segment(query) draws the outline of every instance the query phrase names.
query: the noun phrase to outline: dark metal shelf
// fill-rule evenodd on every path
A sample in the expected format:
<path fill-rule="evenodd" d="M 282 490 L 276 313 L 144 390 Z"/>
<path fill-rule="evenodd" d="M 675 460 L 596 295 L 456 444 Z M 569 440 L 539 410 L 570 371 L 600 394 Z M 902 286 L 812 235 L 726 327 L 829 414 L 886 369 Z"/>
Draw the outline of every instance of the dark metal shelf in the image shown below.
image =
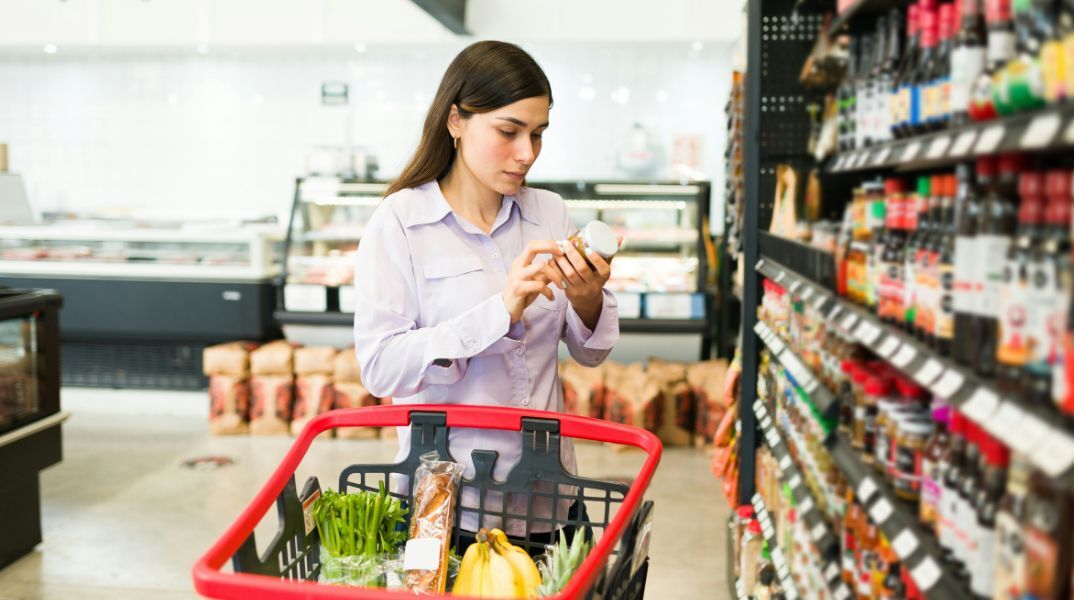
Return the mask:
<path fill-rule="evenodd" d="M 932 533 L 927 531 L 921 526 L 914 506 L 897 498 L 890 485 L 865 463 L 843 434 L 837 434 L 833 439 L 829 448 L 836 465 L 843 473 L 854 490 L 858 501 L 866 510 L 870 518 L 883 532 L 918 586 L 928 599 L 948 600 L 972 597 L 964 582 L 955 577 L 942 558 L 942 552 Z"/>
<path fill-rule="evenodd" d="M 1074 105 L 1062 105 L 988 121 L 894 141 L 864 149 L 841 154 L 831 159 L 825 168 L 826 173 L 845 173 L 895 169 L 901 171 L 912 171 L 943 167 L 985 156 L 1009 152 L 1055 152 L 1074 148 Z"/>
<path fill-rule="evenodd" d="M 784 287 L 822 313 L 826 321 L 844 330 L 877 355 L 951 405 L 1014 450 L 1027 456 L 1034 466 L 1068 489 L 1074 488 L 1074 430 L 1067 419 L 1054 407 L 1031 404 L 1025 399 L 1002 394 L 994 379 L 980 377 L 948 358 L 941 355 L 909 334 L 885 323 L 871 313 L 845 299 L 835 296 L 814 281 L 765 256 L 756 267 L 759 273 Z"/>

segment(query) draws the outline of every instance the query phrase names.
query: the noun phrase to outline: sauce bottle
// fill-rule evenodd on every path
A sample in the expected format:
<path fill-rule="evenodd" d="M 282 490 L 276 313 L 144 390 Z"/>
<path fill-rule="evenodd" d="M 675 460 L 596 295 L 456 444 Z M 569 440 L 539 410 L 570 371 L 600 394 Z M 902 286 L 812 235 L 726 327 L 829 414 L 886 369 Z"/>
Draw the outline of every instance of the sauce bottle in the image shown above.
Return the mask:
<path fill-rule="evenodd" d="M 935 242 L 936 260 L 936 275 L 938 286 L 938 299 L 936 308 L 934 330 L 935 347 L 942 356 L 952 355 L 955 329 L 954 285 L 955 255 L 956 248 L 955 197 L 957 186 L 957 179 L 953 174 L 942 177 L 941 227 Z"/>
<path fill-rule="evenodd" d="M 987 38 L 981 0 L 963 0 L 958 3 L 961 23 L 950 59 L 951 87 L 950 105 L 952 113 L 951 122 L 956 127 L 965 125 L 970 119 L 970 108 L 973 86 L 977 79 L 985 69 Z"/>
<path fill-rule="evenodd" d="M 903 258 L 907 236 L 904 224 L 904 203 L 905 187 L 902 181 L 896 178 L 888 178 L 884 183 L 887 202 L 886 217 L 887 242 L 881 257 L 881 282 L 877 315 L 883 321 L 890 324 L 897 324 L 903 319 Z"/>
<path fill-rule="evenodd" d="M 944 557 L 949 563 L 956 564 L 960 557 L 959 546 L 962 535 L 959 530 L 958 510 L 959 506 L 958 484 L 966 459 L 965 419 L 958 411 L 953 411 L 951 415 L 949 444 L 942 460 L 943 481 L 941 487 L 941 505 L 939 527 L 939 542 L 942 548 Z"/>
<path fill-rule="evenodd" d="M 987 45 L 987 68 L 978 77 L 972 88 L 969 112 L 971 119 L 978 121 L 993 119 L 998 114 L 995 102 L 994 85 L 995 79 L 1001 78 L 1007 62 L 1015 56 L 1015 43 L 1016 39 L 1013 26 L 1010 0 L 986 0 L 986 17 L 988 26 Z"/>
<path fill-rule="evenodd" d="M 922 464 L 921 498 L 919 508 L 920 521 L 939 537 L 940 531 L 940 514 L 942 503 L 942 485 L 946 466 L 943 459 L 950 445 L 950 436 L 949 431 L 951 416 L 951 409 L 945 405 L 932 410 L 932 416 L 936 426 L 925 449 Z"/>
<path fill-rule="evenodd" d="M 996 554 L 997 524 L 997 514 L 1004 492 L 1010 455 L 1009 450 L 995 439 L 981 431 L 979 441 L 983 451 L 985 468 L 973 501 L 976 514 L 976 528 L 974 537 L 975 551 L 970 560 L 970 588 L 975 597 L 984 600 L 992 600 L 995 580 L 993 568 Z"/>
<path fill-rule="evenodd" d="M 977 357 L 979 322 L 981 315 L 981 295 L 983 291 L 983 269 L 978 248 L 978 225 L 983 198 L 994 180 L 996 169 L 995 158 L 983 157 L 976 161 L 976 182 L 971 174 L 969 165 L 958 165 L 959 187 L 956 200 L 957 219 L 955 259 L 955 333 L 954 356 L 963 365 L 976 366 Z"/>
<path fill-rule="evenodd" d="M 1030 469 L 1025 456 L 1015 453 L 1010 461 L 1006 490 L 996 516 L 996 543 L 994 563 L 995 573 L 993 585 L 993 600 L 1006 600 L 1010 598 L 1021 598 L 1024 590 L 1025 574 L 1025 530 L 1027 519 L 1027 506 Z"/>
<path fill-rule="evenodd" d="M 1074 538 L 1071 534 L 1074 499 L 1066 492 L 1056 486 L 1054 481 L 1038 470 L 1030 476 L 1031 498 L 1029 508 L 1029 518 L 1026 533 L 1026 596 L 1037 598 L 1068 598 L 1072 591 L 1068 575 L 1072 566 L 1072 555 L 1074 551 Z"/>
<path fill-rule="evenodd" d="M 916 334 L 915 326 L 916 322 L 916 310 L 918 302 L 918 272 L 924 250 L 924 242 L 927 238 L 929 224 L 928 219 L 928 201 L 930 193 L 930 181 L 928 177 L 919 177 L 917 181 L 917 191 L 909 208 L 912 212 L 907 228 L 909 236 L 904 257 L 904 304 L 905 308 L 904 319 L 902 326 L 907 330 Z"/>

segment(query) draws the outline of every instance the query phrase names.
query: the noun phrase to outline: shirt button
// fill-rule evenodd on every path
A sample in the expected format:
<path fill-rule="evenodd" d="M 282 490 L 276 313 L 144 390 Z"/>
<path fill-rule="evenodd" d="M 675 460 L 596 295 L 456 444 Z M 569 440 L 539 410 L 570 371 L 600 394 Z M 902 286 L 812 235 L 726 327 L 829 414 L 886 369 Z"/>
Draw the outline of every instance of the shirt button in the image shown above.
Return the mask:
<path fill-rule="evenodd" d="M 495 252 L 491 254 L 491 259 L 495 260 L 499 259 L 499 253 L 495 253 Z"/>
<path fill-rule="evenodd" d="M 522 349 L 516 349 L 514 352 L 516 356 L 521 356 L 524 354 L 524 350 Z"/>
<path fill-rule="evenodd" d="M 527 405 L 529 404 L 529 400 L 528 399 L 524 399 L 522 402 L 523 405 Z"/>

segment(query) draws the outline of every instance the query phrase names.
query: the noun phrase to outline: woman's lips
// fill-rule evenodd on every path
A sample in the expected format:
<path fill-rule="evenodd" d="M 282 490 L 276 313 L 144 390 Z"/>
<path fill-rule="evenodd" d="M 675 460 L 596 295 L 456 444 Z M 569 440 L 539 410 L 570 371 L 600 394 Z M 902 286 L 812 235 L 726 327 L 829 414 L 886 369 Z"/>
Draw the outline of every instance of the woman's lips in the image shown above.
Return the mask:
<path fill-rule="evenodd" d="M 515 172 L 505 172 L 509 177 L 515 180 L 520 182 L 524 180 L 526 174 Z"/>

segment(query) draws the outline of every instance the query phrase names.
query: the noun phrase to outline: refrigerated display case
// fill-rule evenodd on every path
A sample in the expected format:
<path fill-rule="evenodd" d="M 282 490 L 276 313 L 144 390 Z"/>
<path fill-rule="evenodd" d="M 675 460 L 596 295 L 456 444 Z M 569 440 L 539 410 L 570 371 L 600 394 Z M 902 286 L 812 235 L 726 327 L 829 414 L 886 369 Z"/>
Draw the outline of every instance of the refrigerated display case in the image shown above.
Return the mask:
<path fill-rule="evenodd" d="M 61 425 L 66 415 L 60 411 L 59 394 L 60 377 L 58 319 L 63 298 L 52 290 L 18 290 L 0 287 L 0 508 L 0 569 L 31 550 L 41 541 L 39 471 L 60 461 L 62 456 Z"/>
<path fill-rule="evenodd" d="M 564 198 L 574 224 L 580 227 L 593 219 L 604 221 L 625 238 L 624 246 L 616 256 L 612 280 L 608 284 L 617 296 L 623 333 L 693 333 L 702 335 L 701 357 L 708 358 L 713 334 L 714 247 L 708 225 L 710 184 L 706 181 L 676 182 L 551 181 L 530 183 L 532 187 L 554 191 Z M 299 178 L 297 182 L 286 242 L 284 265 L 275 314 L 289 339 L 305 343 L 351 344 L 354 301 L 355 256 L 365 226 L 389 185 L 385 182 L 351 181 L 332 178 Z"/>
<path fill-rule="evenodd" d="M 275 305 L 274 278 L 279 274 L 284 232 L 275 224 L 239 224 L 228 222 L 152 222 L 115 219 L 80 219 L 23 227 L 0 227 L 0 284 L 24 289 L 56 289 L 67 299 L 61 341 L 64 347 L 64 385 L 175 389 L 200 389 L 206 386 L 200 363 L 202 349 L 207 345 L 235 339 L 265 340 L 279 335 L 272 316 Z"/>

